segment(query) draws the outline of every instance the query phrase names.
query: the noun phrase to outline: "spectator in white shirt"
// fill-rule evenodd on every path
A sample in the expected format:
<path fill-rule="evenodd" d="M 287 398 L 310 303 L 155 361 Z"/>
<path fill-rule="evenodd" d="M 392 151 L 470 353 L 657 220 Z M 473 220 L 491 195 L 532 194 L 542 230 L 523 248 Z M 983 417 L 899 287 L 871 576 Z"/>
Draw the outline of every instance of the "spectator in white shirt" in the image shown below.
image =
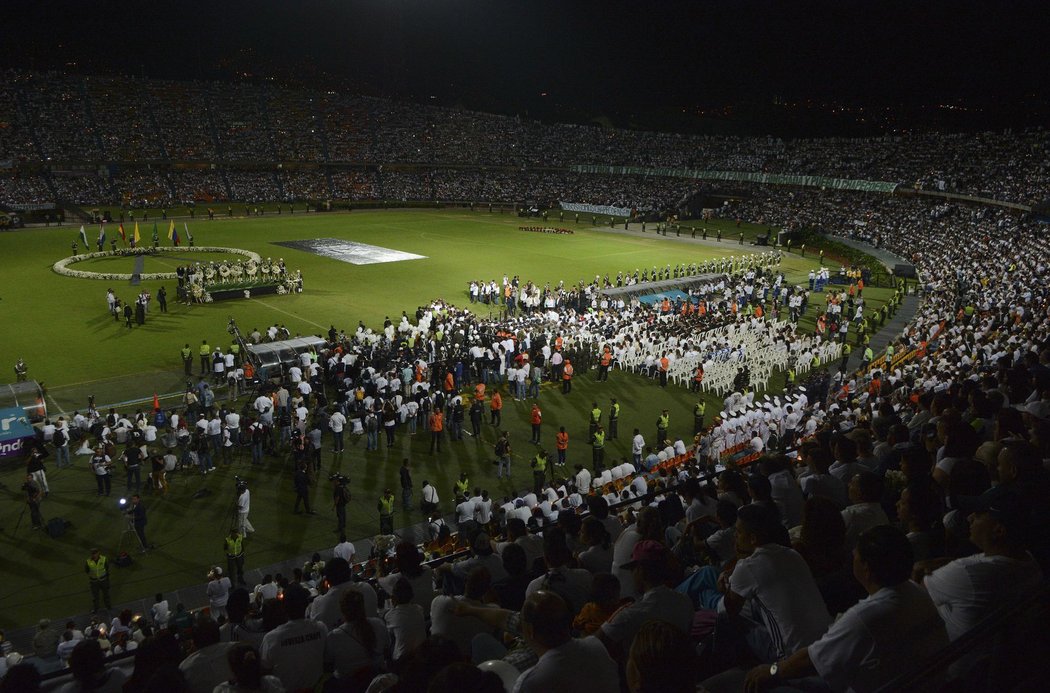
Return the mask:
<path fill-rule="evenodd" d="M 849 494 L 852 504 L 843 510 L 842 514 L 846 529 L 846 546 L 850 550 L 855 546 L 860 535 L 873 527 L 889 524 L 889 520 L 880 504 L 883 492 L 883 482 L 878 474 L 865 470 L 854 476 L 849 485 Z"/>

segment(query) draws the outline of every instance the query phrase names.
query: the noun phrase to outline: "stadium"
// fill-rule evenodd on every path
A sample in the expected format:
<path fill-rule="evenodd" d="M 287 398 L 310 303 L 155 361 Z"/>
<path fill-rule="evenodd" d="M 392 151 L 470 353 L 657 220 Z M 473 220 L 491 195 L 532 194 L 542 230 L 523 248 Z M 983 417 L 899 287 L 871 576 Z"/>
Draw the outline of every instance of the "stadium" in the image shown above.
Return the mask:
<path fill-rule="evenodd" d="M 1 690 L 60 690 L 567 690 L 586 683 L 600 690 L 1001 690 L 1030 686 L 1039 674 L 1034 649 L 1047 605 L 1050 398 L 1046 270 L 1050 134 L 1022 117 L 983 133 L 925 126 L 851 136 L 726 134 L 520 113 L 289 79 L 164 70 L 5 62 L 0 88 L 0 304 L 7 321 L 0 357 L 10 376 L 0 408 L 0 513 L 7 576 L 0 594 Z"/>

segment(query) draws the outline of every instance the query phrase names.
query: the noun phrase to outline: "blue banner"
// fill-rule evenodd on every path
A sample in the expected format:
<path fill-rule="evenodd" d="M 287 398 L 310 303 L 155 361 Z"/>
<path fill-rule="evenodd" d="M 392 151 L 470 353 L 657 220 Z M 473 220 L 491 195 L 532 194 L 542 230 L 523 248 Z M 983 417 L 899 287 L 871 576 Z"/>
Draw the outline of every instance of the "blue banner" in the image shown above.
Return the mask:
<path fill-rule="evenodd" d="M 36 430 L 30 425 L 24 409 L 20 407 L 0 408 L 0 459 L 7 459 L 22 456 L 27 442 L 35 437 Z"/>

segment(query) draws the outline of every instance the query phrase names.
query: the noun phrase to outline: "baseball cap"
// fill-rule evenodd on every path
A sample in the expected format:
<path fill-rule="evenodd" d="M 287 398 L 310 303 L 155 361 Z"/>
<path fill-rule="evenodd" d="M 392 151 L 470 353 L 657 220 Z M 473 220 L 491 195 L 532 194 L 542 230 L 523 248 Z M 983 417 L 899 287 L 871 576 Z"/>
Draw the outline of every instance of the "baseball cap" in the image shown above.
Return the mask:
<path fill-rule="evenodd" d="M 667 548 L 659 542 L 654 540 L 644 540 L 636 544 L 632 552 L 631 561 L 620 566 L 625 569 L 630 569 L 639 563 L 663 564 L 667 561 L 668 555 Z"/>

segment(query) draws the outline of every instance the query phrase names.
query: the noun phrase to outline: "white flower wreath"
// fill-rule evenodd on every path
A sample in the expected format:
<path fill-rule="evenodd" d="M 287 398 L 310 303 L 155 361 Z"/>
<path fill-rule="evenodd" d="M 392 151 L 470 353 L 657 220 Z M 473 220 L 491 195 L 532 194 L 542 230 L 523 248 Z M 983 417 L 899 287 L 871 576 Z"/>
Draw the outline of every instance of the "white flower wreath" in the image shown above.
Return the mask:
<path fill-rule="evenodd" d="M 89 253 L 66 257 L 54 263 L 52 268 L 55 273 L 65 276 L 82 279 L 100 279 L 110 281 L 128 281 L 132 279 L 132 273 L 105 273 L 71 269 L 70 266 L 76 263 L 98 258 L 143 255 L 163 255 L 170 252 L 181 254 L 189 252 L 200 253 L 228 253 L 245 257 L 249 265 L 261 262 L 261 256 L 254 252 L 237 248 L 210 246 L 184 246 L 171 249 L 146 247 Z M 142 273 L 139 278 L 144 281 L 161 280 L 174 280 L 178 276 L 173 272 Z"/>

